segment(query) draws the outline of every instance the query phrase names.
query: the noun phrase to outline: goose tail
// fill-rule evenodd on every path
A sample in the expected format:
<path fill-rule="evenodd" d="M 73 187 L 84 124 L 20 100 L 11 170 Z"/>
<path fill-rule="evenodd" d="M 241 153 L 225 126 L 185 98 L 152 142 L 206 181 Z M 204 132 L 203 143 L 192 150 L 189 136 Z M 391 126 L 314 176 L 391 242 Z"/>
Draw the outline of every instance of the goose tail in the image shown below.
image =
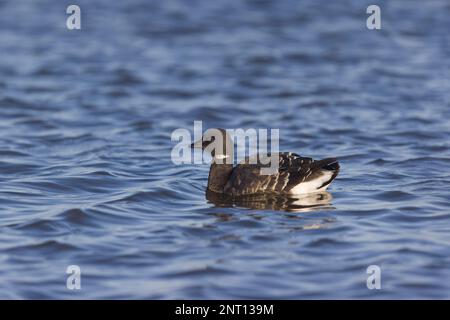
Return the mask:
<path fill-rule="evenodd" d="M 323 189 L 329 185 L 337 176 L 339 172 L 340 168 L 339 161 L 335 158 L 325 158 L 327 159 L 320 160 L 316 162 L 316 168 L 317 168 L 321 171 L 326 174 L 330 177 L 328 180 L 324 181 L 322 185 L 318 188 L 319 190 Z"/>

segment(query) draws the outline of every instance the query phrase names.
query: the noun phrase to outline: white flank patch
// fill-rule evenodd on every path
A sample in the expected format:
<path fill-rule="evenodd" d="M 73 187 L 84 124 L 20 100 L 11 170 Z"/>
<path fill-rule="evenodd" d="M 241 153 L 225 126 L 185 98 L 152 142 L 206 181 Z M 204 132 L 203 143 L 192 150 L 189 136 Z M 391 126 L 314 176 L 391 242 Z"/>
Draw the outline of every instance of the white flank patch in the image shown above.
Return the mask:
<path fill-rule="evenodd" d="M 326 182 L 330 180 L 334 172 L 330 171 L 323 171 L 322 175 L 316 179 L 308 182 L 304 182 L 299 184 L 290 190 L 291 195 L 292 194 L 304 194 L 322 191 L 325 191 L 329 185 L 329 184 L 319 189 L 318 188 Z"/>

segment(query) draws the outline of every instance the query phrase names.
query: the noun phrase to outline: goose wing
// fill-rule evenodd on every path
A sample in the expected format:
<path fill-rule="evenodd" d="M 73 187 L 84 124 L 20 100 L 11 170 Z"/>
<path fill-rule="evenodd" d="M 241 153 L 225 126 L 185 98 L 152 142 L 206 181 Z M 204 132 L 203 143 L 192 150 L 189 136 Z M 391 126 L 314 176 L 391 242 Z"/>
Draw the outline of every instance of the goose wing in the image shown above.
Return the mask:
<path fill-rule="evenodd" d="M 260 169 L 269 165 L 253 164 L 249 161 L 255 158 L 247 158 L 234 168 L 224 189 L 225 193 L 237 196 L 242 195 L 259 193 L 274 192 L 279 193 L 288 192 L 300 183 L 314 180 L 321 176 L 323 168 L 337 162 L 337 160 L 332 158 L 316 161 L 311 158 L 303 157 L 294 153 L 278 153 L 279 168 L 277 173 L 270 175 L 261 175 Z M 329 182 L 334 179 L 334 176 Z"/>

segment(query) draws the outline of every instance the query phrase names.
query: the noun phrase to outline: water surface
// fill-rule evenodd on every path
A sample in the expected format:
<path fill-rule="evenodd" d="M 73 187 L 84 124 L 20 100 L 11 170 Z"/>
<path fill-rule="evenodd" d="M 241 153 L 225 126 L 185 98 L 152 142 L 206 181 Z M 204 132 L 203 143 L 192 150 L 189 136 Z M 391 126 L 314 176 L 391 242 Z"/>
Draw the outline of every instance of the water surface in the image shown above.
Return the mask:
<path fill-rule="evenodd" d="M 68 31 L 65 26 L 67 2 L 41 1 L 0 1 L 0 298 L 78 299 L 83 298 L 159 299 L 178 298 L 274 298 L 278 299 L 361 298 L 450 298 L 450 34 L 450 4 L 446 1 L 382 1 L 382 30 L 370 31 L 366 27 L 368 1 L 188 1 L 77 1 L 82 10 L 82 31 Z M 172 130 L 182 127 L 192 129 L 194 119 L 203 121 L 204 128 L 280 128 L 280 149 L 316 158 L 338 156 L 342 171 L 327 193 L 318 199 L 297 200 L 265 197 L 231 203 L 205 195 L 208 165 L 174 165 L 170 160 Z M 79 265 L 82 272 L 82 291 L 66 290 L 67 265 Z M 366 289 L 367 266 L 378 265 L 382 271 L 382 290 Z"/>

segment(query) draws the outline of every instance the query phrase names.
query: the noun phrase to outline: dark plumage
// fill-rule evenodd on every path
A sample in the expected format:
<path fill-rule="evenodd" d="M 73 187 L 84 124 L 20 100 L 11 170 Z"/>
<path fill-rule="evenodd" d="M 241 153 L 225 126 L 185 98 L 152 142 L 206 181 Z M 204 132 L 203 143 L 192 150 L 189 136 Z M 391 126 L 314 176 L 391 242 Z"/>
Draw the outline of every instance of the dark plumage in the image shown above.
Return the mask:
<path fill-rule="evenodd" d="M 263 193 L 238 196 L 240 197 L 235 197 L 221 193 L 218 193 L 207 190 L 205 195 L 207 200 L 219 207 L 235 207 L 235 206 L 253 209 L 260 209 L 279 210 L 291 212 L 305 212 L 317 210 L 318 207 L 324 210 L 331 208 L 332 195 L 328 192 L 319 192 L 302 195 L 291 195 L 271 193 Z"/>
<path fill-rule="evenodd" d="M 272 155 L 278 158 L 279 164 L 278 172 L 270 175 L 261 175 L 261 168 L 269 167 L 269 165 L 260 164 L 258 160 L 256 164 L 249 160 L 256 158 L 247 158 L 239 164 L 233 167 L 232 161 L 234 157 L 233 151 L 234 147 L 231 139 L 224 129 L 217 129 L 215 134 L 204 135 L 201 142 L 192 143 L 193 147 L 200 146 L 205 150 L 219 136 L 222 140 L 223 147 L 211 151 L 213 158 L 213 162 L 211 166 L 208 181 L 208 190 L 215 192 L 235 196 L 263 193 L 282 193 L 305 194 L 313 192 L 324 191 L 335 178 L 338 174 L 340 166 L 336 158 L 330 158 L 316 161 L 311 158 L 303 157 L 294 153 L 280 153 Z"/>

